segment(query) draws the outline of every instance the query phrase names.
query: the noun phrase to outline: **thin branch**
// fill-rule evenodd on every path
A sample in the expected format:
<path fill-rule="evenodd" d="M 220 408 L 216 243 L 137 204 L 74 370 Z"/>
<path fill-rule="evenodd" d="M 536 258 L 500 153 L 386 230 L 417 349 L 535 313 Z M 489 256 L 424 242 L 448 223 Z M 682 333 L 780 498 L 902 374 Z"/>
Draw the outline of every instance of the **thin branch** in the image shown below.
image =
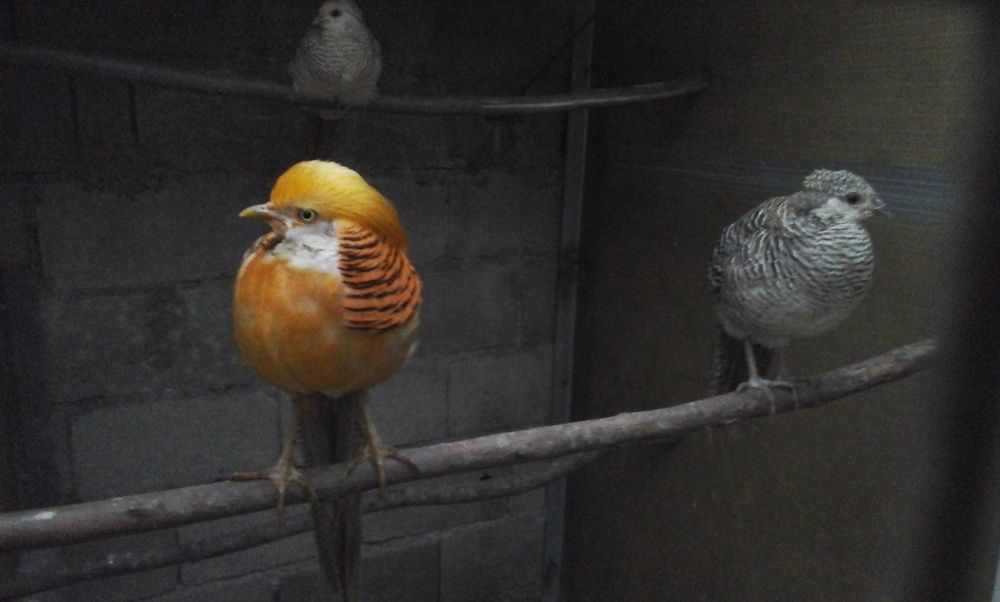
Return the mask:
<path fill-rule="evenodd" d="M 43 572 L 21 575 L 0 584 L 0 599 L 19 597 L 70 585 L 79 582 L 105 578 L 204 560 L 259 546 L 312 530 L 313 520 L 308 514 L 297 514 L 287 519 L 284 531 L 280 530 L 277 521 L 187 543 L 172 542 L 138 552 L 111 553 L 99 560 L 58 567 L 47 567 Z M 383 496 L 370 491 L 363 500 L 363 511 L 367 513 L 412 505 L 437 505 L 466 503 L 514 495 L 544 486 L 594 461 L 603 455 L 603 451 L 596 450 L 556 459 L 539 468 L 488 480 L 454 484 L 443 487 L 434 483 L 389 487 Z"/>
<path fill-rule="evenodd" d="M 221 73 L 200 72 L 123 59 L 86 55 L 71 51 L 12 43 L 0 43 L 0 64 L 52 67 L 95 76 L 215 94 L 282 102 L 313 107 L 346 108 L 338 103 L 304 96 L 288 85 L 262 80 L 247 79 Z M 699 74 L 666 81 L 621 88 L 596 89 L 583 92 L 536 96 L 500 97 L 414 97 L 380 96 L 367 105 L 350 109 L 395 113 L 493 115 L 561 112 L 579 109 L 616 106 L 663 99 L 694 93 L 708 88 L 707 78 Z"/>
<path fill-rule="evenodd" d="M 533 490 L 566 476 L 570 473 L 593 462 L 603 455 L 603 450 L 593 450 L 555 459 L 538 469 L 472 483 L 456 484 L 444 487 L 431 484 L 406 488 L 388 488 L 384 495 L 368 497 L 364 503 L 364 512 L 378 511 L 405 506 L 458 504 L 510 496 Z"/>
<path fill-rule="evenodd" d="M 421 469 L 419 475 L 402 463 L 390 462 L 385 469 L 390 482 L 397 483 L 561 456 L 606 447 L 641 443 L 712 425 L 785 411 L 815 407 L 835 399 L 902 378 L 929 367 L 937 348 L 936 342 L 928 339 L 807 380 L 797 381 L 793 390 L 776 390 L 771 401 L 757 392 L 731 393 L 665 408 L 552 426 L 541 427 L 404 450 L 405 454 Z M 191 524 L 271 508 L 277 503 L 275 488 L 268 482 L 220 482 L 51 508 L 0 514 L 0 550 L 38 548 Z M 322 498 L 334 498 L 378 486 L 371 466 L 361 466 L 345 479 L 343 464 L 305 471 Z M 296 490 L 287 492 L 287 504 L 304 502 L 303 492 Z"/>

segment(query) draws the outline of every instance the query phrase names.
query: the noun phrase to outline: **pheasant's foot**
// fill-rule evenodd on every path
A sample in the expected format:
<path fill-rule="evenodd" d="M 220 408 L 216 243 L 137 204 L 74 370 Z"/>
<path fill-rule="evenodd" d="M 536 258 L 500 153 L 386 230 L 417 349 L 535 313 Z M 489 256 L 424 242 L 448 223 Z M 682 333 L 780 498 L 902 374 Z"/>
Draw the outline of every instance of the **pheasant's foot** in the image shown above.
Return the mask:
<path fill-rule="evenodd" d="M 345 476 L 349 475 L 356 468 L 367 461 L 373 465 L 378 480 L 380 492 L 385 490 L 387 482 L 385 470 L 385 459 L 393 459 L 411 467 L 415 472 L 419 473 L 419 468 L 414 462 L 394 448 L 377 440 L 368 442 L 361 450 L 357 457 L 352 460 L 345 471 Z"/>
<path fill-rule="evenodd" d="M 774 380 L 751 376 L 748 380 L 738 385 L 736 392 L 742 392 L 752 389 L 762 391 L 770 402 L 770 413 L 775 415 L 776 407 L 773 389 L 778 388 L 782 388 L 789 389 L 794 395 L 795 391 L 795 383 L 785 380 Z"/>
<path fill-rule="evenodd" d="M 257 471 L 237 472 L 230 476 L 230 480 L 244 481 L 249 480 L 270 480 L 275 486 L 278 493 L 277 510 L 279 530 L 283 533 L 285 526 L 285 495 L 289 483 L 294 483 L 300 486 L 306 493 L 314 508 L 322 508 L 318 494 L 308 478 L 295 467 L 292 459 L 287 457 L 283 454 L 272 467 Z"/>

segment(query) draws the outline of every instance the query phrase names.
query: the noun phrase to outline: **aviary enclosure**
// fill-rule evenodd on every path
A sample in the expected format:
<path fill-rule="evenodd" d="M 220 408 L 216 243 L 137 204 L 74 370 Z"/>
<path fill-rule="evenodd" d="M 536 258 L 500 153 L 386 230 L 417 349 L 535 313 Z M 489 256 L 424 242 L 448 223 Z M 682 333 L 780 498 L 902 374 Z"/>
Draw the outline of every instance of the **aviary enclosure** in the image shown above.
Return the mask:
<path fill-rule="evenodd" d="M 0 255 L 0 396 L 0 598 L 43 600 L 474 600 L 989 599 L 997 566 L 998 267 L 996 10 L 988 3 L 960 2 L 428 2 L 91 2 L 0 2 L 0 207 L 4 232 Z M 287 384 L 274 383 L 233 339 L 233 289 L 245 250 L 271 228 L 236 218 L 250 206 L 276 229 L 256 249 L 281 257 L 297 239 L 342 261 L 331 268 L 357 323 L 419 308 L 419 347 L 367 395 L 372 425 L 406 460 L 385 459 L 385 489 L 367 458 L 344 475 L 359 446 L 377 450 L 355 425 L 362 406 L 300 389 L 312 410 L 293 413 Z M 712 258 L 724 229 L 767 199 L 796 194 L 826 207 L 793 225 L 800 234 L 858 200 L 841 176 L 802 182 L 818 168 L 856 173 L 892 214 L 863 216 L 876 268 L 835 328 L 812 337 L 795 337 L 781 355 L 780 382 L 709 394 L 721 304 L 742 298 L 741 280 L 708 283 L 708 266 L 753 272 L 757 284 L 789 283 L 776 302 L 783 320 L 814 286 L 820 313 L 797 324 L 818 332 L 838 293 L 813 271 L 797 282 L 775 267 L 799 252 L 738 263 L 783 213 L 766 213 Z M 373 233 L 329 249 L 319 240 L 347 226 L 310 192 L 279 217 L 272 185 L 290 167 L 309 158 L 337 162 L 354 170 L 396 207 L 409 247 L 360 210 L 347 221 Z M 299 434 L 297 461 L 321 502 L 289 483 L 283 521 L 275 516 L 279 495 L 270 480 L 230 480 L 232 474 L 271 466 L 291 431 Z M 387 268 L 366 297 L 351 279 L 366 250 L 392 244 L 381 258 L 406 254 L 422 284 L 394 287 L 397 270 Z M 737 358 L 762 336 L 742 332 L 722 318 Z M 854 266 L 869 260 L 840 260 L 843 242 L 819 261 Z M 312 326 L 291 340 L 319 351 Z M 303 82 L 302 61 L 316 61 L 318 81 Z M 751 325 L 753 304 L 731 305 Z M 329 357 L 338 374 L 360 369 Z"/>

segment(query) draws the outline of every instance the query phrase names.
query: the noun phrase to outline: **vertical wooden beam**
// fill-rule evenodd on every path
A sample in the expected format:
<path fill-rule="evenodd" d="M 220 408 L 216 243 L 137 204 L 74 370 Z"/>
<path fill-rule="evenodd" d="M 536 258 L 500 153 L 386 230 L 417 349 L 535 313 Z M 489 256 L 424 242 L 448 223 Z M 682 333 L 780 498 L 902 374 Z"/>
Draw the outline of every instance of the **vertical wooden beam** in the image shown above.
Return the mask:
<path fill-rule="evenodd" d="M 553 367 L 553 401 L 549 419 L 551 423 L 563 423 L 569 421 L 573 394 L 574 365 L 581 234 L 586 170 L 589 111 L 585 109 L 569 112 L 567 120 L 560 241 L 557 275 L 557 294 Z M 561 600 L 560 585 L 562 572 L 565 522 L 566 480 L 561 479 L 547 488 L 547 509 L 544 553 L 545 579 L 542 598 L 548 602 Z M 577 3 L 573 31 L 578 32 L 573 43 L 570 87 L 573 92 L 589 89 L 590 73 L 593 42 L 593 18 L 596 0 L 585 0 Z"/>

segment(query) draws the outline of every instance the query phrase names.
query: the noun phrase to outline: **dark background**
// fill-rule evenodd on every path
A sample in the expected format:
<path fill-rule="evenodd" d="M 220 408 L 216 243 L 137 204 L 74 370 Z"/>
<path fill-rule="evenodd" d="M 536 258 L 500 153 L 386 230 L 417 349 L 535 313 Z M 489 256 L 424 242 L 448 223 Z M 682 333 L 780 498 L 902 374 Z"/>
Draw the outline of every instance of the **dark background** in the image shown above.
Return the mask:
<path fill-rule="evenodd" d="M 853 169 L 874 184 L 894 213 L 868 222 L 877 250 L 876 284 L 860 310 L 833 333 L 793 344 L 788 357 L 793 374 L 820 372 L 932 335 L 974 332 L 976 346 L 951 338 L 945 367 L 826 407 L 693 434 L 677 444 L 619 451 L 570 480 L 564 558 L 553 557 L 561 510 L 544 491 L 462 506 L 398 509 L 365 517 L 364 588 L 373 600 L 535 600 L 554 590 L 563 560 L 562 591 L 568 600 L 832 600 L 989 599 L 996 562 L 998 514 L 994 434 L 997 352 L 996 291 L 995 94 L 995 16 L 989 4 L 968 2 L 597 2 L 591 79 L 595 87 L 624 86 L 705 71 L 711 89 L 694 97 L 591 112 L 574 419 L 678 404 L 706 395 L 714 317 L 703 273 L 720 228 L 765 198 L 793 190 L 814 167 Z M 376 419 L 388 443 L 404 446 L 526 427 L 558 416 L 555 314 L 566 153 L 564 115 L 490 118 L 353 113 L 332 125 L 295 106 L 187 92 L 38 68 L 0 66 L 0 466 L 0 508 L 32 508 L 199 483 L 273 462 L 289 414 L 286 400 L 253 378 L 236 357 L 229 328 L 229 288 L 242 253 L 261 229 L 234 216 L 242 207 L 263 201 L 274 178 L 296 160 L 331 158 L 357 169 L 398 206 L 413 242 L 412 256 L 427 285 L 422 344 L 412 363 L 373 393 Z M 285 65 L 319 2 L 263 0 L 158 1 L 0 0 L 2 39 L 286 82 Z M 562 1 L 475 3 L 368 1 L 361 8 L 383 47 L 382 93 L 408 95 L 551 93 L 568 89 L 576 2 Z M 38 600 L 308 600 L 316 579 L 310 533 L 231 556 L 58 590 Z M 37 571 L 114 551 L 198 538 L 273 520 L 269 513 L 23 555 L 0 567 Z"/>
<path fill-rule="evenodd" d="M 979 246 L 995 220 L 997 189 L 971 185 L 995 174 L 996 53 L 984 43 L 996 34 L 991 5 L 954 2 L 763 2 L 600 2 L 594 64 L 594 86 L 615 85 L 698 68 L 711 72 L 711 88 L 697 97 L 606 112 L 595 116 L 591 156 L 590 237 L 594 269 L 581 318 L 583 345 L 575 410 L 580 418 L 653 408 L 706 395 L 714 313 L 707 291 L 705 267 L 720 230 L 752 206 L 771 196 L 795 190 L 813 168 L 851 169 L 868 179 L 892 209 L 893 217 L 867 221 L 876 249 L 876 276 L 870 295 L 849 320 L 828 335 L 792 343 L 787 356 L 792 374 L 817 373 L 953 329 L 958 318 L 979 325 L 975 357 L 821 408 L 693 434 L 673 446 L 622 451 L 579 473 L 569 487 L 569 597 L 573 600 L 989 600 L 997 558 L 997 473 L 991 427 L 996 415 L 995 279 L 966 283 L 978 269 L 997 276 L 996 246 Z M 958 366 L 978 369 L 974 395 L 965 390 Z M 980 291 L 973 304 L 965 290 Z M 974 348 L 956 340 L 955 349 Z"/>

